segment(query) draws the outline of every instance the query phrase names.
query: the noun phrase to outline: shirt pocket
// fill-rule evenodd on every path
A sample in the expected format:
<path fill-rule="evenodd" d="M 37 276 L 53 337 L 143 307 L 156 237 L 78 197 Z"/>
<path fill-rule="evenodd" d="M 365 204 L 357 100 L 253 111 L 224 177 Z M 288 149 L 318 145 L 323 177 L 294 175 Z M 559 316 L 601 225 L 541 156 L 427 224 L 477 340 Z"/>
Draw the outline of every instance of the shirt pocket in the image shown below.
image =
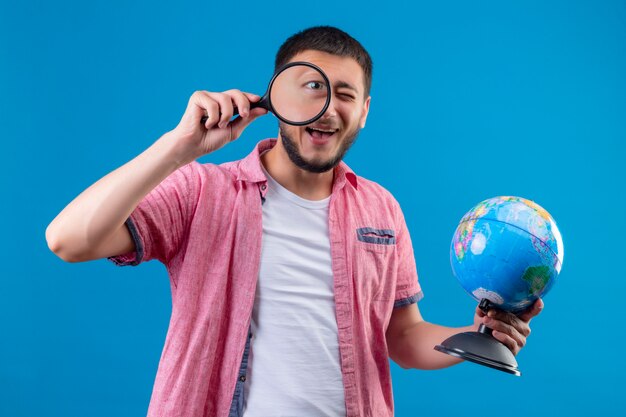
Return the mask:
<path fill-rule="evenodd" d="M 380 229 L 369 227 L 356 228 L 357 239 L 364 248 L 381 253 L 384 253 L 392 249 L 396 244 L 396 236 L 394 230 L 390 229 Z"/>
<path fill-rule="evenodd" d="M 356 228 L 355 256 L 353 266 L 360 293 L 367 301 L 386 301 L 393 298 L 393 274 L 396 246 L 396 234 L 394 230 L 368 227 Z"/>

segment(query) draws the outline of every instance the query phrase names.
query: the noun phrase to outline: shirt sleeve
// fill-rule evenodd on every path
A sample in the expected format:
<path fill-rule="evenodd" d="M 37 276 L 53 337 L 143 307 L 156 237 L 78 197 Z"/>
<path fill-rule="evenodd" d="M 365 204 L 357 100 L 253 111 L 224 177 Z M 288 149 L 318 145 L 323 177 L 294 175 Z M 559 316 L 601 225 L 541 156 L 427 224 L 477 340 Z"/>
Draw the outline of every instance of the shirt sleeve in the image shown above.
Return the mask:
<path fill-rule="evenodd" d="M 423 293 L 419 283 L 412 244 L 410 235 L 402 212 L 399 206 L 397 206 L 397 215 L 398 233 L 396 242 L 398 257 L 398 266 L 396 288 L 394 303 L 394 308 L 403 307 L 417 302 L 423 298 Z"/>
<path fill-rule="evenodd" d="M 172 173 L 142 199 L 125 223 L 135 244 L 135 251 L 107 258 L 118 266 L 134 266 L 146 261 L 156 259 L 165 264 L 177 253 L 187 238 L 190 223 L 199 199 L 200 186 L 199 163 L 194 161 Z"/>

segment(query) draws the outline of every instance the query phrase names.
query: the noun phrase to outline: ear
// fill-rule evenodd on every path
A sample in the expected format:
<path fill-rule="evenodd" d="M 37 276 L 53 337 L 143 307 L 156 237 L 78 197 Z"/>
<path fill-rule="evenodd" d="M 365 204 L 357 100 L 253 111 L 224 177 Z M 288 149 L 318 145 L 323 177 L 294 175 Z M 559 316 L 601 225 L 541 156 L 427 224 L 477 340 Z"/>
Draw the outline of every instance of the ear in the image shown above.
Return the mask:
<path fill-rule="evenodd" d="M 371 98 L 371 96 L 368 96 L 366 100 L 364 101 L 363 106 L 363 112 L 360 121 L 360 127 L 363 128 L 365 127 L 366 121 L 368 115 Z"/>

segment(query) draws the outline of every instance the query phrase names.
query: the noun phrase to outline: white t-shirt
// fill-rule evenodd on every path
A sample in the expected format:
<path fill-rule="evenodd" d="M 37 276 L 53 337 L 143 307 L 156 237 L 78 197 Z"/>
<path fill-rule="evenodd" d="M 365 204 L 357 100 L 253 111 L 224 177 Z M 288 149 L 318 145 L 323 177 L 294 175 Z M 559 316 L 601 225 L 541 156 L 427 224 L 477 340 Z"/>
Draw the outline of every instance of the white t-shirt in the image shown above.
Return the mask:
<path fill-rule="evenodd" d="M 319 201 L 305 200 L 281 186 L 266 173 L 268 180 L 268 190 L 263 207 L 263 229 L 261 263 L 251 323 L 252 337 L 244 394 L 244 417 L 311 416 L 345 416 L 344 390 L 340 365 L 328 226 L 328 209 L 330 197 Z"/>

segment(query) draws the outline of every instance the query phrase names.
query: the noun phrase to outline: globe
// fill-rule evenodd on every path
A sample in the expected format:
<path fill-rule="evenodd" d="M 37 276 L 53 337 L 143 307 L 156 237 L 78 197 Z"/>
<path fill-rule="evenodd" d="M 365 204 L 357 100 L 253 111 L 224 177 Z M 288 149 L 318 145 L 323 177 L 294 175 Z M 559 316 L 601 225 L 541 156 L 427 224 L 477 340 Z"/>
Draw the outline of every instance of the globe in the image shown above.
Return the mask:
<path fill-rule="evenodd" d="M 517 313 L 525 309 L 550 290 L 561 270 L 563 259 L 563 245 L 561 235 L 554 220 L 547 211 L 531 200 L 509 196 L 499 196 L 482 201 L 463 216 L 453 236 L 450 254 L 453 273 L 465 290 L 477 301 L 486 299 L 499 308 L 510 312 Z"/>

